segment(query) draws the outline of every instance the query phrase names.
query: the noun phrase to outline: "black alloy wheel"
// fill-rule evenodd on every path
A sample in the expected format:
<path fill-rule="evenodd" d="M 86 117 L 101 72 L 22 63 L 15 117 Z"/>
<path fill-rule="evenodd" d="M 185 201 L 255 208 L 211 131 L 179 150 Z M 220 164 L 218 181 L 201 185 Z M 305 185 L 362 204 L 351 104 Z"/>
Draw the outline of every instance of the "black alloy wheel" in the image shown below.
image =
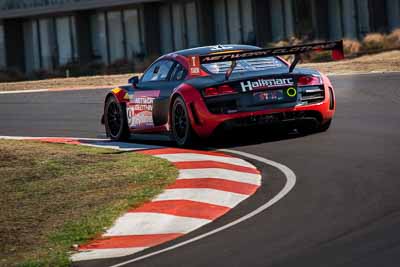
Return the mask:
<path fill-rule="evenodd" d="M 119 103 L 114 97 L 109 97 L 105 105 L 104 116 L 105 127 L 107 136 L 108 136 L 113 140 L 119 140 L 121 141 L 129 139 L 129 133 L 126 116 L 126 109 L 124 105 Z"/>
<path fill-rule="evenodd" d="M 173 136 L 178 146 L 187 146 L 193 144 L 194 134 L 190 122 L 187 109 L 185 103 L 181 97 L 177 97 L 173 103 L 172 112 L 172 128 Z"/>

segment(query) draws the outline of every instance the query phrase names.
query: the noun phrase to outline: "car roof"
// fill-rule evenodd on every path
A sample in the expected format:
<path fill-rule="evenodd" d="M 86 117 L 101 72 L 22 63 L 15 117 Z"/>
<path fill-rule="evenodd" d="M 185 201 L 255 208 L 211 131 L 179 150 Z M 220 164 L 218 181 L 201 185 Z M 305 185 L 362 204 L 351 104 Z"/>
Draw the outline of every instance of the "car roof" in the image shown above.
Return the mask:
<path fill-rule="evenodd" d="M 187 57 L 189 56 L 196 55 L 204 55 L 221 52 L 227 51 L 242 50 L 255 50 L 260 49 L 260 47 L 249 45 L 248 45 L 226 44 L 225 45 L 221 45 L 207 46 L 192 48 L 173 52 L 170 54 L 176 54 Z"/>

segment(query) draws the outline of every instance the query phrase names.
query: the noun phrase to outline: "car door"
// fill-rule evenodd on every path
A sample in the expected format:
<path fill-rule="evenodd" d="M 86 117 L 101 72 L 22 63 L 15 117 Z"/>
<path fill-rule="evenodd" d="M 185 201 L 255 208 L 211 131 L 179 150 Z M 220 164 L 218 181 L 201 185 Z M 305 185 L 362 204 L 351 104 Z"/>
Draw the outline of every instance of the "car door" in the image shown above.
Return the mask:
<path fill-rule="evenodd" d="M 159 60 L 150 66 L 150 68 L 145 72 L 140 80 L 136 85 L 132 96 L 127 106 L 128 127 L 132 129 L 148 129 L 165 124 L 157 118 L 160 116 L 154 116 L 154 106 L 163 99 L 168 98 L 171 90 L 170 77 L 176 63 L 171 60 Z M 155 109 L 157 114 L 159 109 Z"/>
<path fill-rule="evenodd" d="M 153 105 L 153 121 L 156 126 L 165 124 L 168 122 L 168 118 L 170 103 L 170 97 L 172 94 L 174 89 L 182 83 L 185 79 L 187 74 L 187 70 L 178 62 L 174 62 L 174 64 L 171 70 L 168 83 L 161 89 L 161 93 L 159 97 L 154 100 Z"/>

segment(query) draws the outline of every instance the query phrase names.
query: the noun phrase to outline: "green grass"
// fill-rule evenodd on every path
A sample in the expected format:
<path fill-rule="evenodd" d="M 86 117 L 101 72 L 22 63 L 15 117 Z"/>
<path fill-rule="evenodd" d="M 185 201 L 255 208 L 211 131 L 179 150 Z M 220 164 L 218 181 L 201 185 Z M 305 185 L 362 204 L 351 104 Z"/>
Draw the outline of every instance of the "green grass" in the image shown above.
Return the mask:
<path fill-rule="evenodd" d="M 44 143 L 31 141 L 12 141 L 0 140 L 0 202 L 2 209 L 0 216 L 0 266 L 70 266 L 69 257 L 73 244 L 82 244 L 100 235 L 108 227 L 126 210 L 148 201 L 174 181 L 178 171 L 167 161 L 149 156 L 128 152 L 123 153 L 113 150 L 70 145 Z"/>

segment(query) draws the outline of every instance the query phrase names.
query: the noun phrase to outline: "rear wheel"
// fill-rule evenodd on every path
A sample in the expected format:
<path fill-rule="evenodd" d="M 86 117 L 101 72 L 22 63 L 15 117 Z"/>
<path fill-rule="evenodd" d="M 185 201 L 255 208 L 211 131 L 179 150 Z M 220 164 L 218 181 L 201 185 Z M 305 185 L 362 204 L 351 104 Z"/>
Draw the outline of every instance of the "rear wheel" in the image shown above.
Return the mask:
<path fill-rule="evenodd" d="M 183 99 L 178 96 L 174 101 L 171 114 L 172 120 L 172 130 L 173 136 L 178 146 L 188 146 L 192 144 L 195 138 L 195 135 L 192 129 L 190 122 L 186 105 Z"/>
<path fill-rule="evenodd" d="M 105 128 L 107 136 L 113 140 L 117 140 L 122 141 L 129 139 L 129 129 L 127 124 L 126 111 L 125 105 L 120 103 L 113 96 L 108 98 L 105 105 L 104 114 L 104 118 Z"/>

